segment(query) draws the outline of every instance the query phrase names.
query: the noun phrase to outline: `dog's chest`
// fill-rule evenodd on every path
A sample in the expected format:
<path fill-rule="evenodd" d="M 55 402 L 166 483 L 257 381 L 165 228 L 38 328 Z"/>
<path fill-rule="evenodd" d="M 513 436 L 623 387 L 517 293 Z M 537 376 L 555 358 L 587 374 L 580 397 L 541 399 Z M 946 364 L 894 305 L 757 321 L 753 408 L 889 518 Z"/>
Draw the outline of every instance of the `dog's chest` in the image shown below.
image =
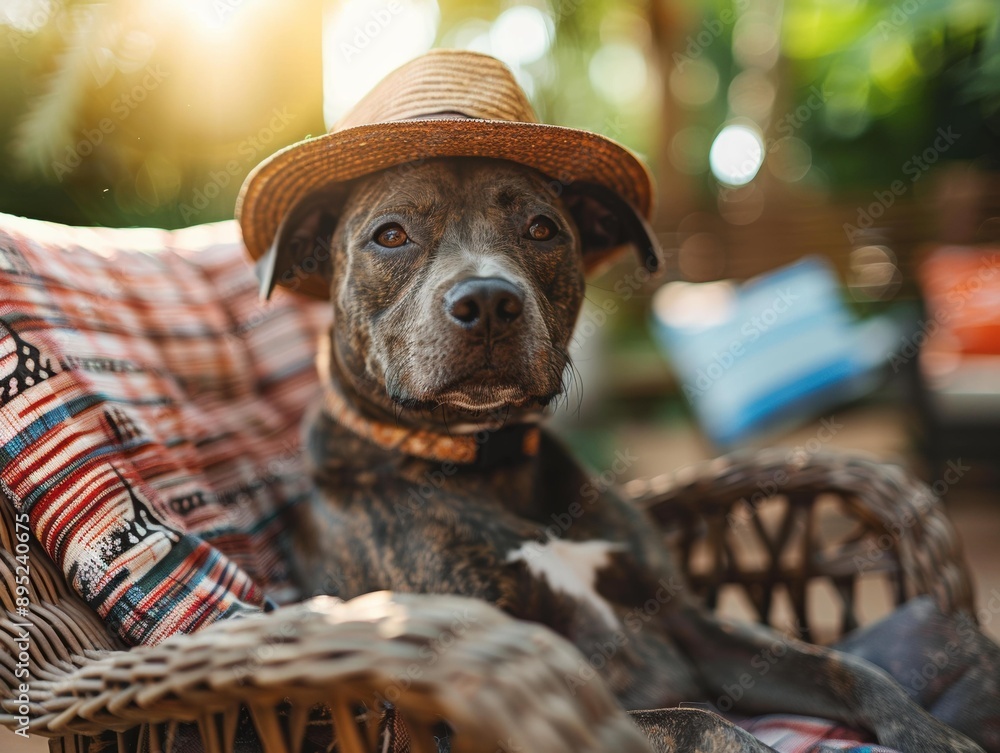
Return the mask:
<path fill-rule="evenodd" d="M 610 566 L 613 554 L 627 550 L 624 544 L 602 540 L 576 541 L 560 539 L 552 539 L 544 543 L 529 541 L 507 553 L 506 562 L 522 562 L 533 577 L 544 580 L 553 591 L 571 600 L 594 615 L 609 629 L 617 629 L 619 622 L 612 605 L 598 589 L 598 575 Z"/>

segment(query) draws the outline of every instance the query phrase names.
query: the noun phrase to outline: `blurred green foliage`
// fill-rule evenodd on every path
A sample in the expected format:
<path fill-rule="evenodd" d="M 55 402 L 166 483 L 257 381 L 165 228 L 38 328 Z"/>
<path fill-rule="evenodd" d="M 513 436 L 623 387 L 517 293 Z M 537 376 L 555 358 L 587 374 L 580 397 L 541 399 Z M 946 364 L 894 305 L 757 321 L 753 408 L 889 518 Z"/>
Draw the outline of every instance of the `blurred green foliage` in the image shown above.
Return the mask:
<path fill-rule="evenodd" d="M 23 17 L 20 25 L 0 11 L 0 211 L 80 224 L 178 226 L 231 217 L 239 185 L 251 167 L 276 149 L 326 129 L 322 120 L 322 2 L 261 0 L 107 0 L 11 0 Z M 546 17 L 550 38 L 547 53 L 517 68 L 542 119 L 609 134 L 663 167 L 662 147 L 681 125 L 698 126 L 681 145 L 688 171 L 711 187 L 707 154 L 713 136 L 731 114 L 726 92 L 741 69 L 733 37 L 757 15 L 780 30 L 780 55 L 774 67 L 778 93 L 763 132 L 789 130 L 811 148 L 812 169 L 804 180 L 837 190 L 879 187 L 898 176 L 903 163 L 926 146 L 937 128 L 951 126 L 963 136 L 944 159 L 975 158 L 994 168 L 1000 111 L 1000 39 L 997 0 L 580 0 L 527 0 Z M 508 0 L 441 0 L 436 45 L 460 47 L 482 45 L 499 15 L 519 4 Z M 696 61 L 715 89 L 699 99 L 700 78 L 688 82 L 692 102 L 674 108 L 664 98 L 673 69 L 684 56 Z"/>
<path fill-rule="evenodd" d="M 5 169 L 0 177 L 0 211 L 77 224 L 176 227 L 232 217 L 235 195 L 244 176 L 255 164 L 279 147 L 324 130 L 321 113 L 320 4 L 312 0 L 295 3 L 296 13 L 264 0 L 228 0 L 202 3 L 198 0 L 111 0 L 99 3 L 68 0 L 13 0 L 1 9 L 0 42 L 0 152 Z"/>
<path fill-rule="evenodd" d="M 951 127 L 963 136 L 941 158 L 979 160 L 984 168 L 996 169 L 1000 134 L 1000 38 L 998 32 L 1000 5 L 993 0 L 786 0 L 770 18 L 780 18 L 779 92 L 770 123 L 772 136 L 793 135 L 809 144 L 814 168 L 806 180 L 837 191 L 881 187 L 900 177 L 902 165 L 932 144 L 937 129 Z M 734 24 L 723 22 L 731 13 L 751 15 L 776 7 L 775 3 L 746 0 L 687 1 L 702 14 L 701 26 L 695 26 L 687 41 L 706 28 L 718 31 L 718 39 L 703 47 L 703 59 L 715 68 L 720 79 L 717 94 L 703 106 L 687 113 L 689 120 L 713 132 L 727 117 L 726 89 L 741 68 L 733 56 Z M 792 126 L 775 133 L 774 124 Z M 823 104 L 816 108 L 817 92 Z"/>

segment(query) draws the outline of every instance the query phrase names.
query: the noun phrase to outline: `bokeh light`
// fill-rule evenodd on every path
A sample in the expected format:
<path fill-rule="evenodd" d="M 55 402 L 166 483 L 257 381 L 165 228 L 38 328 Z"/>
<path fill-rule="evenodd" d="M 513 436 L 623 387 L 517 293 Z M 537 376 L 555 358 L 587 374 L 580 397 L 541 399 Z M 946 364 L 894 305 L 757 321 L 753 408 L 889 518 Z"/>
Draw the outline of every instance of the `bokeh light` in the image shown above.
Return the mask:
<path fill-rule="evenodd" d="M 858 248 L 851 252 L 849 259 L 848 287 L 855 300 L 866 301 L 888 300 L 897 293 L 902 283 L 902 275 L 895 256 L 891 249 L 883 245 L 871 245 Z"/>
<path fill-rule="evenodd" d="M 849 64 L 841 64 L 831 69 L 823 84 L 824 102 L 823 116 L 824 124 L 829 132 L 840 138 L 849 138 L 859 135 L 867 128 L 871 120 L 869 108 L 870 79 L 867 71 Z"/>
<path fill-rule="evenodd" d="M 0 5 L 0 23 L 22 33 L 31 34 L 38 32 L 51 18 L 54 10 L 52 0 L 5 0 Z"/>
<path fill-rule="evenodd" d="M 482 47 L 484 52 L 489 46 L 489 34 L 491 23 L 487 18 L 473 17 L 458 22 L 445 32 L 442 42 L 442 46 L 459 49 L 473 49 L 477 47 Z"/>
<path fill-rule="evenodd" d="M 740 123 L 730 123 L 722 128 L 713 142 L 709 154 L 709 162 L 712 173 L 723 185 L 740 186 L 747 184 L 755 177 L 764 161 L 764 140 L 759 130 L 751 125 Z"/>
<path fill-rule="evenodd" d="M 745 67 L 756 67 L 768 70 L 776 64 L 780 52 L 778 31 L 772 19 L 762 13 L 744 13 L 737 22 L 733 30 L 733 52 L 735 60 Z"/>
<path fill-rule="evenodd" d="M 672 282 L 660 288 L 655 295 L 653 301 L 653 310 L 656 316 L 671 327 L 698 330 L 717 325 L 729 319 L 736 302 L 737 288 L 730 281 L 719 281 L 709 283 L 695 284 L 684 282 Z"/>
<path fill-rule="evenodd" d="M 678 267 L 685 279 L 695 282 L 700 282 L 716 280 L 724 275 L 726 267 L 725 247 L 720 237 L 712 231 L 702 231 L 690 234 L 682 240 L 678 250 Z"/>
<path fill-rule="evenodd" d="M 160 0 L 161 4 L 171 6 L 174 11 L 184 14 L 186 22 L 185 26 L 191 32 L 198 34 L 211 34 L 215 36 L 225 28 L 231 26 L 236 14 L 230 9 L 226 13 L 227 4 L 223 2 L 205 2 L 201 0 L 172 0 L 168 3 Z"/>
<path fill-rule="evenodd" d="M 346 0 L 342 3 L 327 4 L 323 32 L 323 54 L 324 118 L 331 127 L 343 114 L 387 74 L 404 63 L 430 49 L 436 37 L 440 14 L 436 0 L 394 0 L 382 2 L 367 0 Z"/>
<path fill-rule="evenodd" d="M 767 162 L 769 171 L 779 179 L 788 183 L 794 183 L 802 180 L 809 172 L 812 166 L 812 153 L 808 144 L 801 139 L 794 137 L 787 137 L 776 142 L 769 151 Z"/>
<path fill-rule="evenodd" d="M 648 79 L 647 63 L 640 49 L 633 45 L 617 42 L 611 42 L 603 45 L 597 50 L 592 58 L 588 69 L 591 82 L 600 95 L 610 102 L 621 105 L 625 105 L 641 97 L 646 90 Z"/>
<path fill-rule="evenodd" d="M 529 64 L 541 58 L 548 50 L 551 44 L 554 31 L 551 19 L 535 7 L 521 5 L 510 8 L 499 15 L 489 30 L 489 52 L 514 68 Z"/>
<path fill-rule="evenodd" d="M 713 101 L 717 94 L 720 82 L 720 76 L 717 68 L 712 61 L 708 60 L 697 59 L 688 61 L 674 68 L 670 74 L 669 83 L 671 93 L 679 103 L 689 107 L 702 107 Z"/>
<path fill-rule="evenodd" d="M 724 189 L 720 191 L 717 200 L 720 216 L 729 223 L 733 225 L 748 225 L 760 218 L 764 211 L 765 201 L 764 191 L 758 186 L 751 183 L 738 188 Z"/>
<path fill-rule="evenodd" d="M 920 74 L 920 68 L 913 56 L 911 47 L 905 40 L 896 38 L 889 38 L 881 44 L 874 46 L 871 51 L 870 64 L 871 75 L 876 84 L 887 92 L 892 93 L 899 91 L 909 84 L 912 79 Z"/>
<path fill-rule="evenodd" d="M 693 175 L 704 173 L 708 168 L 708 154 L 711 144 L 711 134 L 708 129 L 701 126 L 690 126 L 678 132 L 671 140 L 669 154 L 670 161 L 680 172 Z"/>
<path fill-rule="evenodd" d="M 759 69 L 751 68 L 736 75 L 730 84 L 727 96 L 730 111 L 735 115 L 744 117 L 759 122 L 763 122 L 767 120 L 776 100 L 777 92 L 776 88 L 768 76 Z"/>

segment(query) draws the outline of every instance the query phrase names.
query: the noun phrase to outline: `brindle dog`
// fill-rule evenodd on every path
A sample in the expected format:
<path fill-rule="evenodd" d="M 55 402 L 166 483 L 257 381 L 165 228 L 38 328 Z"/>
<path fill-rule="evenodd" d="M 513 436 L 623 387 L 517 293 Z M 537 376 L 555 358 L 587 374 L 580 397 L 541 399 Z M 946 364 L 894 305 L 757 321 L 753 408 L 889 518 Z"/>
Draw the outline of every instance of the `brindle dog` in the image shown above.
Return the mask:
<path fill-rule="evenodd" d="M 858 658 L 783 639 L 788 653 L 744 683 L 751 662 L 774 646 L 775 634 L 763 628 L 723 622 L 691 600 L 651 522 L 609 489 L 596 492 L 584 471 L 557 441 L 543 433 L 534 452 L 531 427 L 563 389 L 569 340 L 582 302 L 585 270 L 623 243 L 654 250 L 655 238 L 622 200 L 573 185 L 557 192 L 548 178 L 514 163 L 467 158 L 435 160 L 379 173 L 347 185 L 345 194 L 312 196 L 287 218 L 264 262 L 263 292 L 321 261 L 330 281 L 334 323 L 318 360 L 331 400 L 309 420 L 308 445 L 318 491 L 299 525 L 303 555 L 299 568 L 308 589 L 325 591 L 346 599 L 377 590 L 456 594 L 488 600 L 517 618 L 541 622 L 575 643 L 586 657 L 599 655 L 602 676 L 644 730 L 658 751 L 760 752 L 771 749 L 715 714 L 676 705 L 730 696 L 741 713 L 788 712 L 832 718 L 873 732 L 881 743 L 912 753 L 938 753 L 982 750 L 920 709 L 883 671 Z M 395 446 L 384 425 L 455 436 L 479 432 L 482 448 L 507 447 L 465 463 L 428 459 L 419 442 Z M 553 537 L 552 520 L 570 521 Z M 653 599 L 662 609 L 641 611 Z"/>

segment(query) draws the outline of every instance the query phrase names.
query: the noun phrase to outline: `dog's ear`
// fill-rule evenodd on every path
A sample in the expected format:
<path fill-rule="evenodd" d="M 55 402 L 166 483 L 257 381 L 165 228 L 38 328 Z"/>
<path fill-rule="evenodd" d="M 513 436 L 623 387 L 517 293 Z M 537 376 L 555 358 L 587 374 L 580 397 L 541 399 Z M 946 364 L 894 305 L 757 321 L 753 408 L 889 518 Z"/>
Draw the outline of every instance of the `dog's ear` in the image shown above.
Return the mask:
<path fill-rule="evenodd" d="M 563 199 L 571 213 L 580 233 L 585 271 L 590 274 L 609 259 L 617 249 L 625 245 L 634 245 L 641 262 L 649 272 L 654 273 L 660 269 L 662 254 L 658 240 L 651 226 L 629 201 L 610 189 L 597 184 L 577 182 L 567 186 Z"/>
<path fill-rule="evenodd" d="M 269 299 L 276 285 L 280 283 L 291 288 L 300 288 L 302 292 L 314 295 L 324 295 L 319 283 L 324 280 L 329 284 L 332 268 L 330 247 L 337 220 L 330 207 L 336 206 L 329 196 L 317 195 L 306 199 L 295 206 L 283 219 L 269 248 L 257 261 L 256 270 L 259 281 L 259 297 L 264 301 Z"/>

